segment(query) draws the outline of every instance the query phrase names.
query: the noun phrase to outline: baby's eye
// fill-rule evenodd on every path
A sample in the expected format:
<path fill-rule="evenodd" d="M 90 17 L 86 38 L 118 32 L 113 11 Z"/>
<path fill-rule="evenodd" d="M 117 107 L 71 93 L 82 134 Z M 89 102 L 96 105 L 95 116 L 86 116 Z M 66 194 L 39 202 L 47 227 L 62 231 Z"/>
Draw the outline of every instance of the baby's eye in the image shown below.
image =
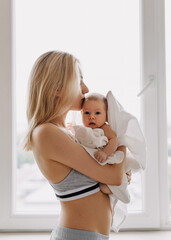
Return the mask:
<path fill-rule="evenodd" d="M 90 113 L 87 111 L 83 113 L 86 115 L 88 115 Z"/>
<path fill-rule="evenodd" d="M 96 112 L 96 115 L 100 115 L 101 113 L 100 112 Z"/>

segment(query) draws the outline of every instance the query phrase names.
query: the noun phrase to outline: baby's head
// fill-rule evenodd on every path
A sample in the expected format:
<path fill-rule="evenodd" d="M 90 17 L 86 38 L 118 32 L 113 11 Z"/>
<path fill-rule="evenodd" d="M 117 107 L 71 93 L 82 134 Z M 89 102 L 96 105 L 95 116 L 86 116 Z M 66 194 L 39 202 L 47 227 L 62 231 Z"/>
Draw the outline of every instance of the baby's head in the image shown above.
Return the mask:
<path fill-rule="evenodd" d="M 82 121 L 84 125 L 84 126 L 89 127 L 93 129 L 102 127 L 107 120 L 107 99 L 103 95 L 96 93 L 91 94 L 87 95 L 83 104 L 81 112 L 82 116 Z"/>

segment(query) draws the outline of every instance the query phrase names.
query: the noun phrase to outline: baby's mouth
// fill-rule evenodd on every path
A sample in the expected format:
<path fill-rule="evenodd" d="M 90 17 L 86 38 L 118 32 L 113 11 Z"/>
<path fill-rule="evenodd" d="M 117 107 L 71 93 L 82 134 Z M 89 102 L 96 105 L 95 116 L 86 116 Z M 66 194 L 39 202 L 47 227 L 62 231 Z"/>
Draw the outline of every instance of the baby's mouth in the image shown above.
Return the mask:
<path fill-rule="evenodd" d="M 89 125 L 97 125 L 93 122 L 90 122 Z"/>

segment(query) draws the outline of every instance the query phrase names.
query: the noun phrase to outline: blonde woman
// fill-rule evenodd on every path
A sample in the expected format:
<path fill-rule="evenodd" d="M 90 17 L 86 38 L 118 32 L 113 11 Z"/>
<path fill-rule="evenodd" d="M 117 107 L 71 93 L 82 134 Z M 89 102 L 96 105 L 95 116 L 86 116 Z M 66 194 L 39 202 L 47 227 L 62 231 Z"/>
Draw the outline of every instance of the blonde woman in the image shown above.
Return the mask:
<path fill-rule="evenodd" d="M 109 234 L 111 223 L 111 211 L 109 197 L 100 190 L 99 183 L 114 185 L 120 185 L 124 174 L 125 160 L 120 164 L 108 165 L 102 166 L 92 159 L 88 153 L 83 148 L 70 134 L 67 130 L 65 124 L 65 119 L 69 110 L 80 110 L 84 97 L 88 90 L 87 86 L 84 84 L 79 62 L 75 57 L 70 54 L 62 52 L 53 51 L 46 53 L 39 57 L 34 66 L 30 77 L 27 113 L 29 127 L 27 135 L 25 139 L 25 150 L 32 150 L 38 165 L 41 171 L 53 188 L 57 197 L 61 203 L 61 214 L 56 228 L 52 231 L 51 240 L 57 240 L 61 239 L 65 240 L 72 239 L 86 240 L 109 239 Z M 123 145 L 118 149 L 126 154 L 126 150 Z"/>

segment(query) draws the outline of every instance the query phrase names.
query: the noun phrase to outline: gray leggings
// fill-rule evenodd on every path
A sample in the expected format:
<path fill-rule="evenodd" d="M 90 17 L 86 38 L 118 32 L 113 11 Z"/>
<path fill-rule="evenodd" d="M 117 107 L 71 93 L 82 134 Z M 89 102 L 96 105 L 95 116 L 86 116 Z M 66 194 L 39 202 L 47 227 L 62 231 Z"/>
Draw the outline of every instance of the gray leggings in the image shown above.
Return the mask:
<path fill-rule="evenodd" d="M 83 230 L 72 229 L 58 226 L 57 228 L 52 231 L 50 240 L 104 240 L 109 239 L 109 236 L 100 234 L 95 232 L 91 232 Z"/>

